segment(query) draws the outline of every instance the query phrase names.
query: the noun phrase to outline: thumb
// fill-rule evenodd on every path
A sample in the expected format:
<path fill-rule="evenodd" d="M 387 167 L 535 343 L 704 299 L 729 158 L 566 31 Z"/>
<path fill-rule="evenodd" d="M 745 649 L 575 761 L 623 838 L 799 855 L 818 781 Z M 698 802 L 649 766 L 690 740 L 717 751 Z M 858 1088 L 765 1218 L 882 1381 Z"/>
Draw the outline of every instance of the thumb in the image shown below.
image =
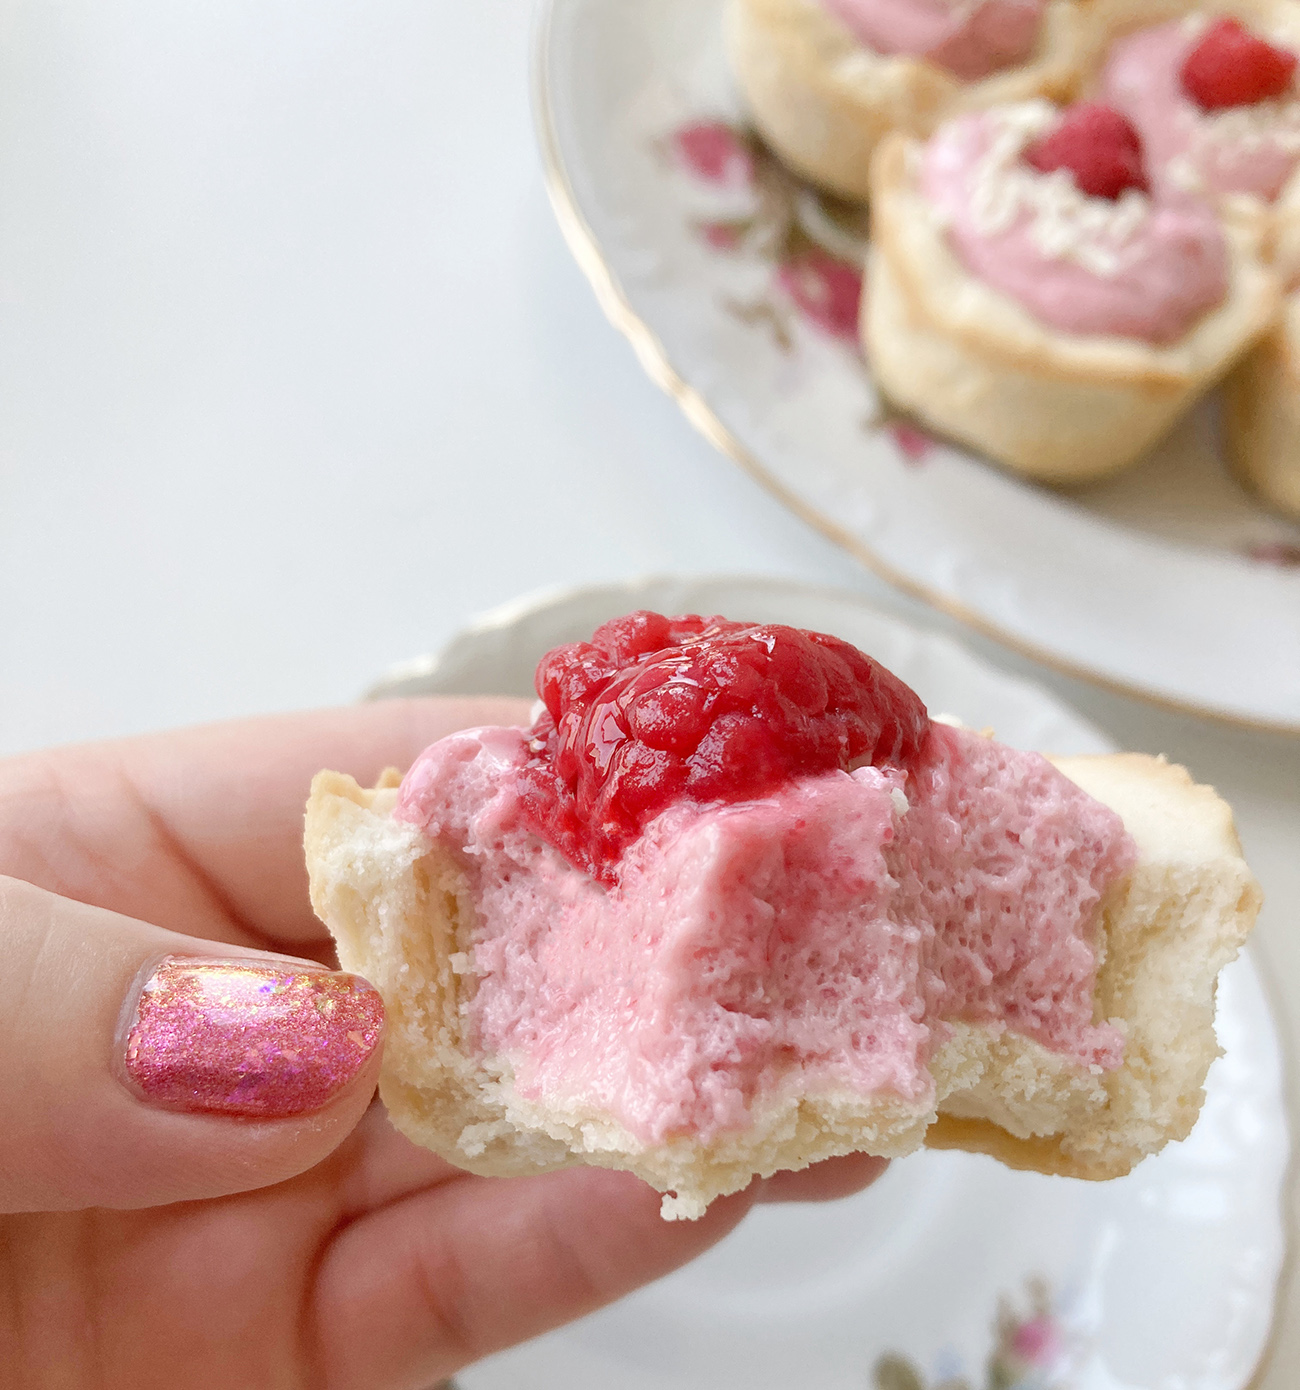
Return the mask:
<path fill-rule="evenodd" d="M 277 1183 L 314 1166 L 338 1145 L 363 1115 L 376 1085 L 383 1025 L 383 1003 L 366 981 L 312 964 L 187 937 L 0 876 L 0 1056 L 0 1211 L 64 1210 L 95 1206 L 125 1209 L 220 1196 Z"/>

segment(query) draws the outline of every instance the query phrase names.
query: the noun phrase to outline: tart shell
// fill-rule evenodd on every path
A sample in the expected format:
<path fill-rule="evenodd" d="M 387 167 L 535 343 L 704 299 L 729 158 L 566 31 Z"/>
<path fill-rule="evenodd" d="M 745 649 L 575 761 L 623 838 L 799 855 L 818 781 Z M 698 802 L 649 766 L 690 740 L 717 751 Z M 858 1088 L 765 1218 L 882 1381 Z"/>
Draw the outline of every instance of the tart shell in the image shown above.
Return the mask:
<path fill-rule="evenodd" d="M 870 193 L 869 164 L 875 147 L 892 129 L 923 136 L 954 112 L 1038 97 L 1065 101 L 1076 88 L 1085 30 L 1080 8 L 1073 0 L 1049 0 L 1038 48 L 1028 62 L 968 84 L 925 59 L 903 55 L 883 56 L 867 48 L 817 0 L 730 0 L 727 16 L 728 46 L 732 64 L 760 133 L 784 161 L 803 177 L 848 200 L 865 201 Z"/>

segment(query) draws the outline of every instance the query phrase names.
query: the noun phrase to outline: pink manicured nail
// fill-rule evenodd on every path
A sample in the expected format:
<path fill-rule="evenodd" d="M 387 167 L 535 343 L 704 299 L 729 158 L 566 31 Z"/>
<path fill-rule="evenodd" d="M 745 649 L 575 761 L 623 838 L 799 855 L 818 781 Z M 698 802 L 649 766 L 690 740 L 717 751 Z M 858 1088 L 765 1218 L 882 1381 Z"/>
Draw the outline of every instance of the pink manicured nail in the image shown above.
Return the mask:
<path fill-rule="evenodd" d="M 321 1109 L 359 1073 L 381 1039 L 384 1014 L 380 995 L 361 977 L 291 963 L 271 964 L 254 960 L 168 957 L 159 964 L 143 984 L 125 1039 L 125 1071 L 130 1082 L 147 1100 L 179 1110 L 263 1118 L 284 1118 Z"/>

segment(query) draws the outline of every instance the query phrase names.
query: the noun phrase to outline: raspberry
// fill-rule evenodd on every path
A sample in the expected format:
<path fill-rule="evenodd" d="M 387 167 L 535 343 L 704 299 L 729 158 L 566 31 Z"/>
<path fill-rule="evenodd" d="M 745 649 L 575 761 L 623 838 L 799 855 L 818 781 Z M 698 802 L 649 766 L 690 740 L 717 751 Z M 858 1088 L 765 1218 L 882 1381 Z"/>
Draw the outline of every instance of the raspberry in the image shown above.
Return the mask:
<path fill-rule="evenodd" d="M 671 619 L 643 610 L 600 626 L 590 642 L 562 646 L 545 655 L 537 669 L 536 687 L 547 708 L 531 729 L 530 756 L 522 772 L 521 807 L 524 821 L 577 866 L 608 885 L 617 882 L 617 863 L 651 820 L 679 799 L 700 803 L 732 802 L 764 796 L 795 776 L 881 763 L 905 767 L 918 755 L 930 721 L 917 695 L 880 665 L 838 638 L 779 625 L 752 625 L 690 615 Z"/>
<path fill-rule="evenodd" d="M 1068 109 L 1056 127 L 1025 150 L 1024 159 L 1031 167 L 1045 173 L 1064 167 L 1072 173 L 1076 186 L 1087 195 L 1115 200 L 1129 188 L 1148 191 L 1139 134 L 1127 118 L 1113 108 L 1097 103 L 1080 103 Z"/>
<path fill-rule="evenodd" d="M 1297 56 L 1288 50 L 1276 47 L 1253 34 L 1236 19 L 1223 18 L 1210 25 L 1185 59 L 1181 75 L 1183 89 L 1205 110 L 1215 110 L 1254 103 L 1282 95 L 1291 85 L 1297 64 Z"/>

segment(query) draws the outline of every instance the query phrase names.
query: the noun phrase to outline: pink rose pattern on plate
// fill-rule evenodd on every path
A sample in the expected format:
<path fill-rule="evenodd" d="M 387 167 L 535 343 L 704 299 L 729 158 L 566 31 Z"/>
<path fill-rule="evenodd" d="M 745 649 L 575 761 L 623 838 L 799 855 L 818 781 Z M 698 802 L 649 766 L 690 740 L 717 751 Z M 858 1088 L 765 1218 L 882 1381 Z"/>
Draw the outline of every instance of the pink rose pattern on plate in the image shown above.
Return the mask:
<path fill-rule="evenodd" d="M 1283 540 L 1271 540 L 1251 543 L 1244 548 L 1246 557 L 1259 563 L 1285 569 L 1300 569 L 1300 546 Z"/>
<path fill-rule="evenodd" d="M 867 241 L 863 211 L 823 193 L 792 175 L 749 128 L 716 119 L 699 119 L 674 130 L 660 147 L 670 163 L 693 180 L 723 195 L 749 195 L 741 215 L 702 219 L 692 224 L 696 234 L 711 250 L 720 254 L 756 254 L 772 267 L 767 291 L 757 299 L 723 301 L 728 314 L 768 334 L 784 354 L 796 352 L 800 324 L 827 340 L 839 343 L 861 361 L 858 327 L 863 289 L 862 261 Z M 932 451 L 935 441 L 914 422 L 884 406 L 863 423 L 868 431 L 884 430 L 894 443 L 901 461 L 910 468 L 922 465 Z"/>
<path fill-rule="evenodd" d="M 913 465 L 918 465 L 923 462 L 934 446 L 934 440 L 926 433 L 900 416 L 889 421 L 886 426 L 905 461 Z"/>
<path fill-rule="evenodd" d="M 672 143 L 677 158 L 686 169 L 707 182 L 737 186 L 748 186 L 753 182 L 755 161 L 752 144 L 748 137 L 722 121 L 701 121 L 683 127 L 673 134 Z"/>
<path fill-rule="evenodd" d="M 668 139 L 674 163 L 695 179 L 719 189 L 751 192 L 752 211 L 738 217 L 697 222 L 694 229 L 711 248 L 721 252 L 756 251 L 774 266 L 769 308 L 793 307 L 799 318 L 826 335 L 855 346 L 862 282 L 861 260 L 866 232 L 857 210 L 835 203 L 794 179 L 751 131 L 718 120 L 700 120 L 677 129 Z M 818 224 L 832 227 L 838 244 L 829 246 L 818 232 Z M 782 341 L 783 350 L 790 350 L 793 342 Z"/>
<path fill-rule="evenodd" d="M 1027 1308 L 1021 1309 L 1004 1297 L 1000 1302 L 995 1325 L 995 1343 L 984 1368 L 983 1379 L 962 1373 L 945 1374 L 931 1383 L 910 1359 L 892 1354 L 880 1358 L 873 1371 L 873 1390 L 1067 1390 L 1073 1382 L 1070 1370 L 1077 1365 L 1076 1353 L 1054 1308 L 1046 1281 L 1034 1279 L 1027 1284 Z"/>
<path fill-rule="evenodd" d="M 860 271 L 819 248 L 810 248 L 788 258 L 777 266 L 776 281 L 807 320 L 832 337 L 855 343 L 863 278 Z"/>
<path fill-rule="evenodd" d="M 737 214 L 693 221 L 693 231 L 710 250 L 720 255 L 756 255 L 772 268 L 766 292 L 751 301 L 723 300 L 723 307 L 731 316 L 768 335 L 784 354 L 798 351 L 800 325 L 847 349 L 866 370 L 858 334 L 867 233 L 865 211 L 806 184 L 781 164 L 756 133 L 744 125 L 715 118 L 699 118 L 676 128 L 659 146 L 668 163 L 698 184 L 744 208 Z M 862 424 L 865 431 L 887 435 L 902 465 L 917 469 L 931 458 L 938 442 L 914 420 L 883 401 Z M 1289 570 L 1300 569 L 1300 544 L 1265 537 L 1240 543 L 1238 553 L 1256 564 Z"/>

